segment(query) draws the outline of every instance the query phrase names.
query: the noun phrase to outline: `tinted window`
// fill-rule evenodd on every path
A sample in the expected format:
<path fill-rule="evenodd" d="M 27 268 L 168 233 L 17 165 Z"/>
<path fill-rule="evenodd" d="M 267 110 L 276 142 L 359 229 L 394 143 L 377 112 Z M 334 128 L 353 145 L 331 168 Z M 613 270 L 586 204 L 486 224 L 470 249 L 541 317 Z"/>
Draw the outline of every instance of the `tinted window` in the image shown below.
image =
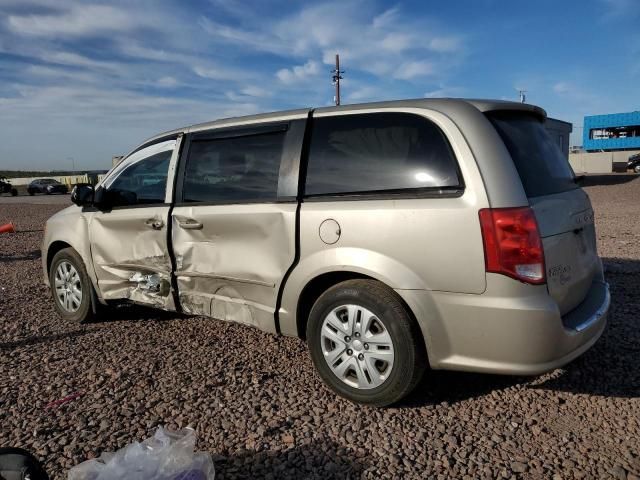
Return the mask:
<path fill-rule="evenodd" d="M 389 190 L 456 187 L 460 185 L 455 158 L 448 142 L 441 130 L 433 123 L 417 115 L 397 113 L 382 113 L 378 114 L 347 115 L 336 117 L 321 117 L 313 120 L 313 128 L 306 183 L 306 195 L 370 192 Z"/>
<path fill-rule="evenodd" d="M 138 161 L 126 167 L 108 187 L 106 194 L 110 204 L 116 206 L 143 204 L 164 203 L 168 170 L 172 150 L 161 152 Z"/>
<path fill-rule="evenodd" d="M 487 114 L 506 146 L 513 160 L 528 197 L 533 197 L 552 194 L 578 188 L 574 180 L 574 175 L 567 159 L 544 127 L 543 123 L 535 116 L 518 112 L 494 112 Z"/>
<path fill-rule="evenodd" d="M 234 202 L 264 200 L 276 200 L 278 179 L 285 132 L 277 132 L 230 138 L 196 140 L 191 143 L 185 174 L 183 190 L 183 198 L 185 202 Z"/>

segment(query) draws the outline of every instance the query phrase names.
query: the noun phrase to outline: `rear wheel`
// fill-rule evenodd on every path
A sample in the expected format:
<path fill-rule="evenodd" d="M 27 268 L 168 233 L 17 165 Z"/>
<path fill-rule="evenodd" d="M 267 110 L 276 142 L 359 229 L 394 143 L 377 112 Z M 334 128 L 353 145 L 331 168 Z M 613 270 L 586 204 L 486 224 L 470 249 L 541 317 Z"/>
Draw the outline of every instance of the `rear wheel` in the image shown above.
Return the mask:
<path fill-rule="evenodd" d="M 55 307 L 60 316 L 69 321 L 80 323 L 93 319 L 92 303 L 92 285 L 82 260 L 78 253 L 73 248 L 65 248 L 56 253 L 52 261 L 49 273 L 49 278 Z"/>
<path fill-rule="evenodd" d="M 313 361 L 321 377 L 336 393 L 355 402 L 379 406 L 387 406 L 400 400 L 412 390 L 421 378 L 427 365 L 427 359 L 420 330 L 395 292 L 377 281 L 369 280 L 349 280 L 334 286 L 321 295 L 313 307 L 310 315 L 308 329 L 308 343 Z"/>
<path fill-rule="evenodd" d="M 634 172 L 636 173 L 640 173 L 640 165 L 636 165 L 634 168 Z"/>

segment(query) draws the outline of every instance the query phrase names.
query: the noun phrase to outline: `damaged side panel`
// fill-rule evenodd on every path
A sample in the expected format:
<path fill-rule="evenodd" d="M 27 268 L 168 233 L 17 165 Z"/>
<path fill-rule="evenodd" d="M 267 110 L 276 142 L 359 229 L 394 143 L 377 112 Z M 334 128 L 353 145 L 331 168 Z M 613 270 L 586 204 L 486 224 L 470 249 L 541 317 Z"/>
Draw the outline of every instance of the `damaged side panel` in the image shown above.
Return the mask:
<path fill-rule="evenodd" d="M 252 325 L 263 330 L 275 332 L 274 314 L 279 286 L 287 270 L 293 261 L 295 252 L 295 203 L 274 204 L 180 206 L 173 208 L 173 243 L 176 260 L 176 275 L 181 306 L 185 312 Z M 197 222 L 201 227 L 196 229 L 180 227 Z"/>
<path fill-rule="evenodd" d="M 171 289 L 170 277 L 171 273 L 171 262 L 167 248 L 167 233 L 165 225 L 169 209 L 167 205 L 155 207 L 114 210 L 107 212 L 94 212 L 89 221 L 89 228 L 91 239 L 93 261 L 100 290 L 105 300 L 125 299 L 167 310 L 176 310 Z"/>

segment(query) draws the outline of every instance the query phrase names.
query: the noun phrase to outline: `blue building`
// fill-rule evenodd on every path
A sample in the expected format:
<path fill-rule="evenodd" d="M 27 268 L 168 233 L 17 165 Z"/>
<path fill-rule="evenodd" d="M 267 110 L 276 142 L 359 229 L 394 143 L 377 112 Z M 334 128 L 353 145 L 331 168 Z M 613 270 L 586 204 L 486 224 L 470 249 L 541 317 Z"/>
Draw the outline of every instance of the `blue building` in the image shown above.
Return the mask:
<path fill-rule="evenodd" d="M 590 116 L 585 116 L 584 120 L 583 139 L 583 148 L 588 151 L 598 151 L 602 150 L 607 151 L 640 149 L 640 111 L 633 112 Z"/>

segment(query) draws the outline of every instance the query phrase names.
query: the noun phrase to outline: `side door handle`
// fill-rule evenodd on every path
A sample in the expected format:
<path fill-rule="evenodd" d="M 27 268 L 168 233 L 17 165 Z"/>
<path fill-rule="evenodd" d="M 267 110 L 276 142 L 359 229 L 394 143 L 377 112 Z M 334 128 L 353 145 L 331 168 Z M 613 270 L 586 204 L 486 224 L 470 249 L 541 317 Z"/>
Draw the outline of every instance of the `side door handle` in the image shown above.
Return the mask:
<path fill-rule="evenodd" d="M 163 228 L 164 224 L 164 223 L 161 219 L 155 218 L 150 218 L 145 221 L 146 226 L 155 230 L 159 230 Z"/>
<path fill-rule="evenodd" d="M 192 218 L 177 218 L 177 221 L 179 226 L 184 229 L 199 230 L 203 228 L 203 223 L 196 220 Z"/>

